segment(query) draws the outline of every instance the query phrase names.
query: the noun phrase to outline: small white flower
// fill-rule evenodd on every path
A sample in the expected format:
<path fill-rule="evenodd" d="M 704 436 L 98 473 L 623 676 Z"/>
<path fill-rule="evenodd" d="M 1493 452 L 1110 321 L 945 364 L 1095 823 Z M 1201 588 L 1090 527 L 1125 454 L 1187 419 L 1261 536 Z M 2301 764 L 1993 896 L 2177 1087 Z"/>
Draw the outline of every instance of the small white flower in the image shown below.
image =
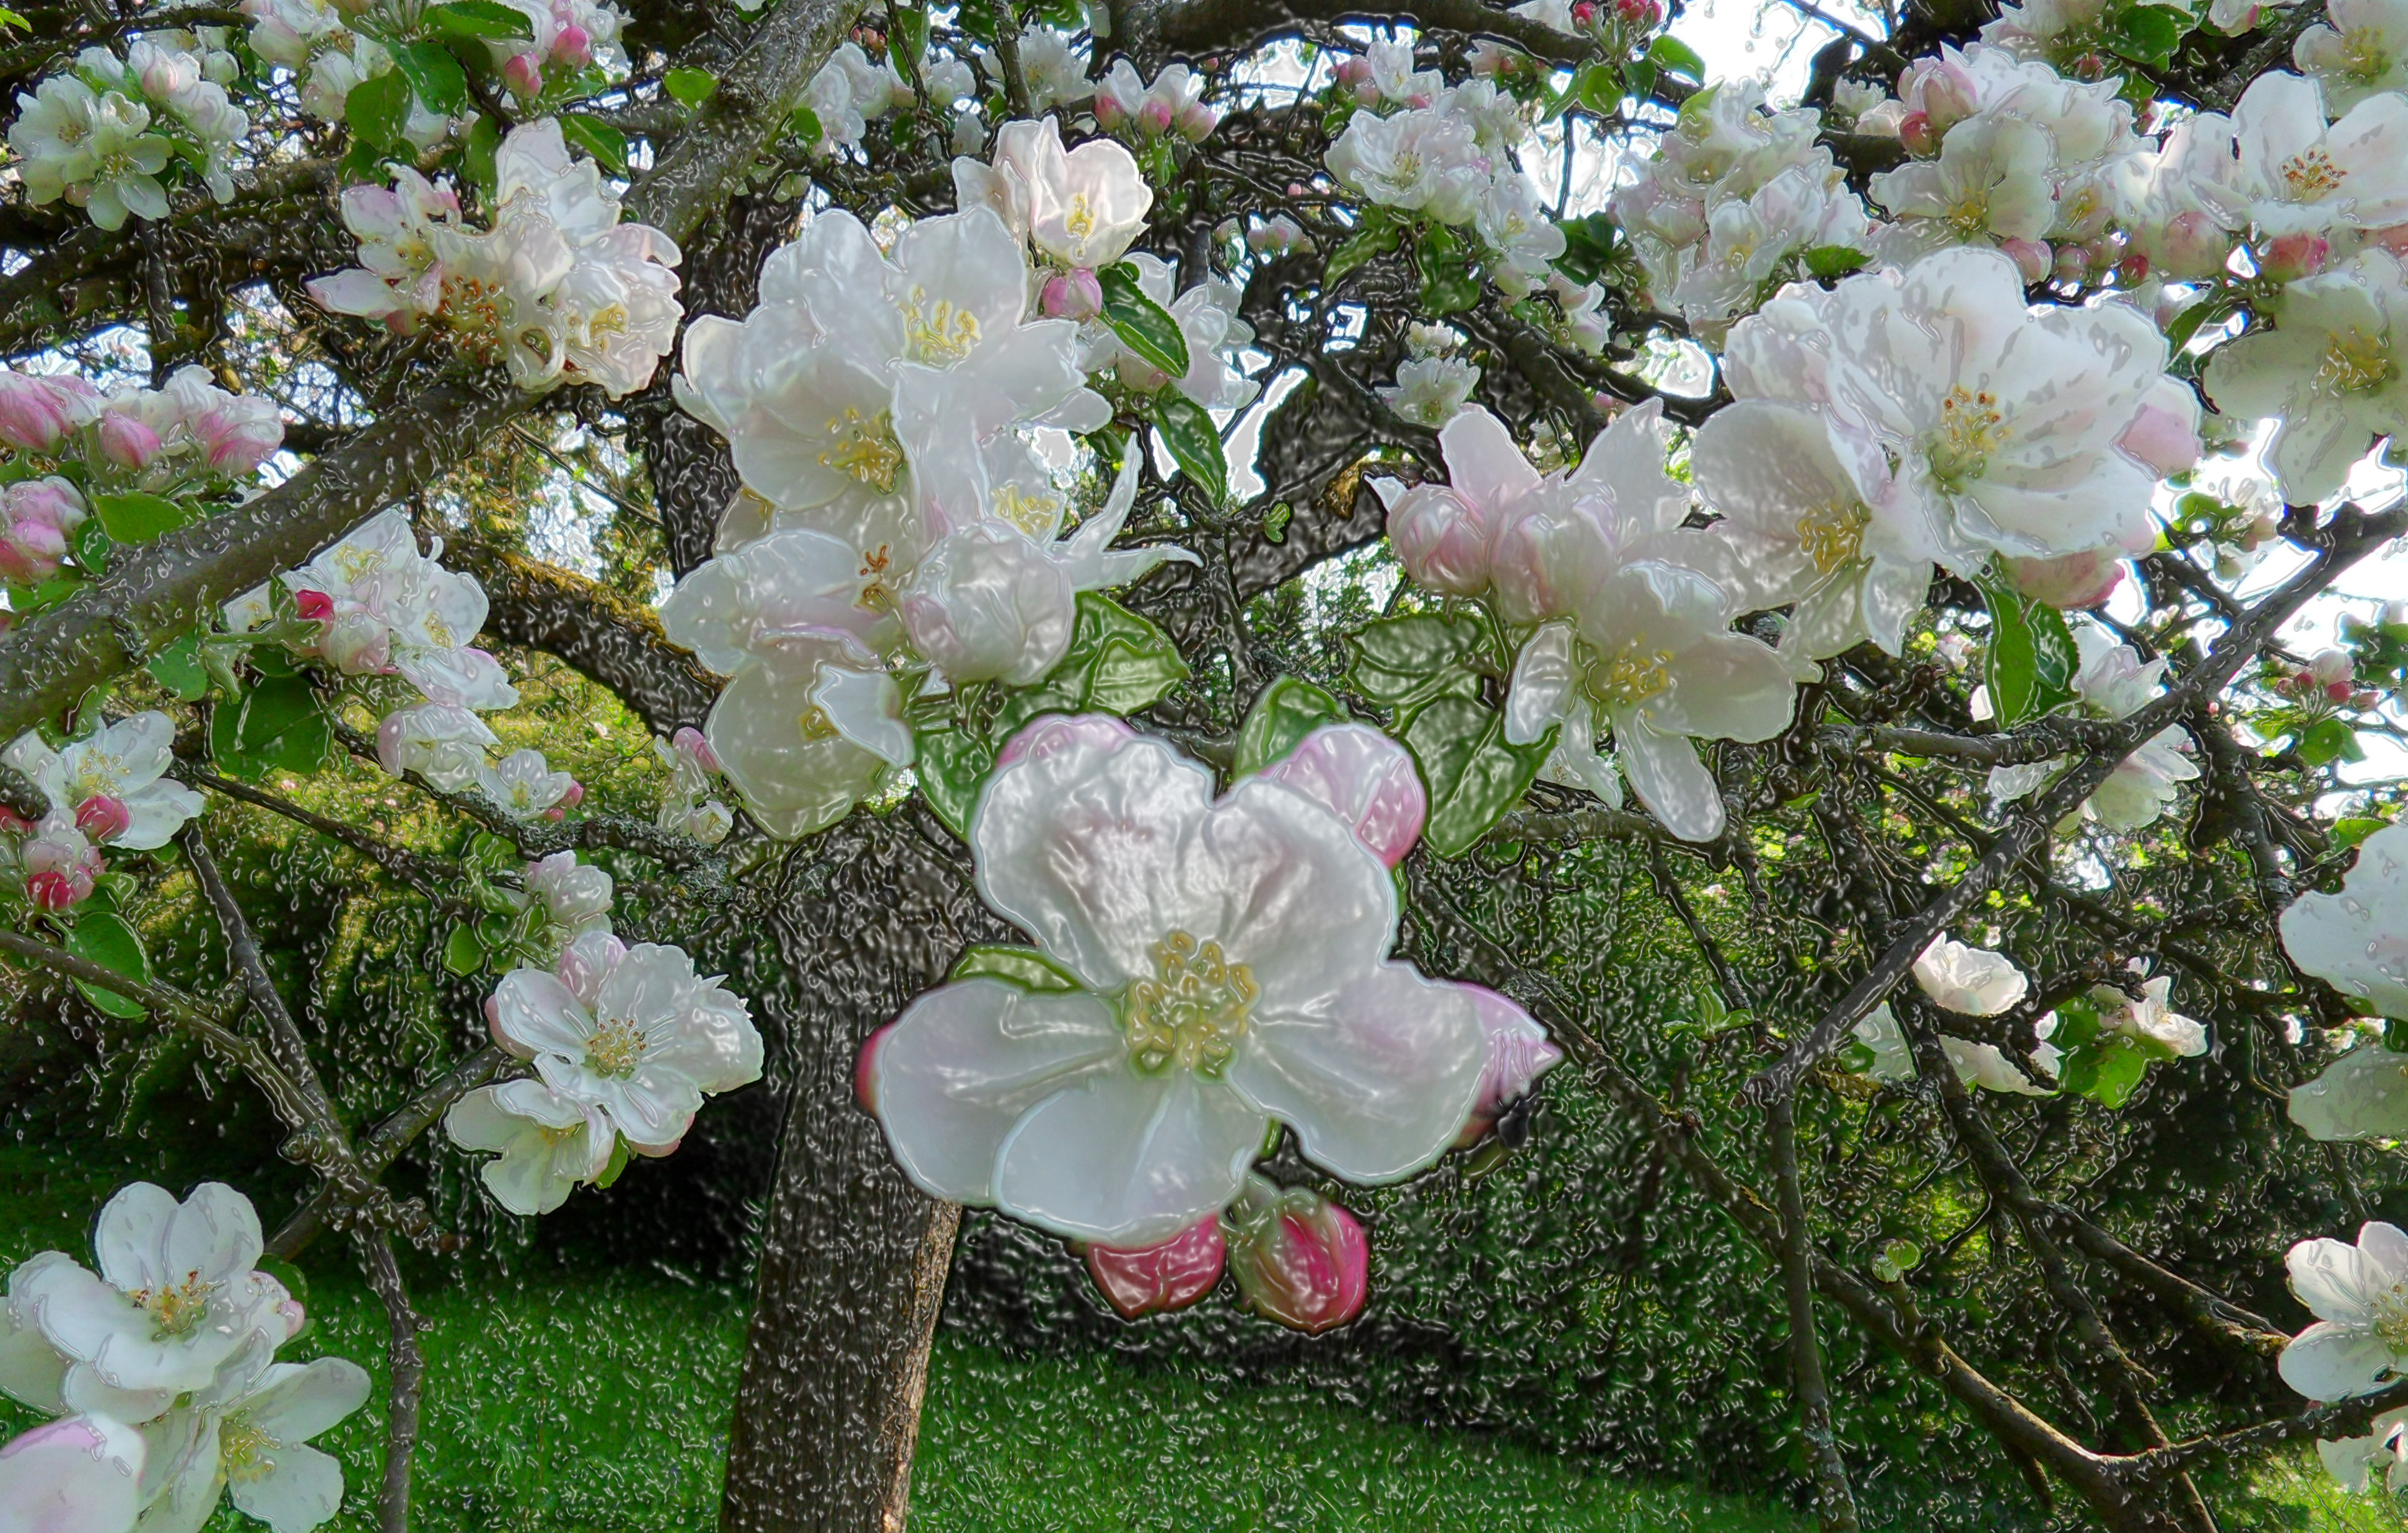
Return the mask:
<path fill-rule="evenodd" d="M 1491 181 L 1491 164 L 1480 148 L 1470 124 L 1455 114 L 1420 108 L 1384 117 L 1365 111 L 1355 114 L 1326 157 L 1334 177 L 1373 202 L 1409 211 L 1423 211 L 1441 223 L 1460 225 L 1469 222 Z"/>
<path fill-rule="evenodd" d="M 2321 84 L 2326 112 L 2345 115 L 2366 99 L 2408 88 L 2408 7 L 2398 0 L 2327 0 L 2328 23 L 2314 24 L 2300 34 L 2292 53 L 2299 69 Z"/>
<path fill-rule="evenodd" d="M 678 1146 L 705 1096 L 730 1090 L 759 1078 L 763 1048 L 744 1003 L 712 978 L 698 977 L 688 955 L 675 947 L 641 943 L 629 948 L 609 934 L 595 933 L 573 941 L 553 971 L 523 967 L 505 975 L 487 1006 L 494 1038 L 507 1051 L 533 1061 L 541 1082 L 572 1104 L 598 1109 L 612 1129 L 640 1154 L 666 1155 Z"/>
<path fill-rule="evenodd" d="M 2267 456 L 2285 499 L 2296 504 L 2318 503 L 2338 492 L 2376 437 L 2408 430 L 2408 370 L 2401 365 L 2400 342 L 2408 336 L 2408 272 L 2386 251 L 2368 249 L 2343 265 L 2286 286 L 2272 328 L 2255 327 L 2211 354 L 2203 373 L 2207 392 L 2219 411 L 2241 418 L 2275 418 L 2278 423 Z"/>
<path fill-rule="evenodd" d="M 480 792 L 512 817 L 523 820 L 540 816 L 561 805 L 578 784 L 572 774 L 552 770 L 542 752 L 529 747 L 513 751 L 497 765 L 480 766 L 476 781 Z"/>
<path fill-rule="evenodd" d="M 2388 1223 L 2370 1222 L 2361 1227 L 2355 1246 L 2329 1238 L 2302 1241 L 2292 1248 L 2286 1259 L 2293 1292 L 2318 1319 L 2291 1340 L 2278 1358 L 2278 1370 L 2287 1386 L 2314 1400 L 2338 1400 L 2376 1391 L 2408 1368 L 2408 1237 Z"/>
<path fill-rule="evenodd" d="M 165 715 L 152 709 L 107 724 L 54 752 L 34 731 L 22 736 L 0 754 L 0 761 L 32 780 L 57 811 L 79 818 L 97 799 L 115 809 L 108 823 L 121 826 L 106 837 L 96 825 L 93 834 L 125 851 L 150 850 L 164 846 L 186 822 L 200 813 L 204 806 L 198 794 L 165 776 L 173 761 L 174 724 Z"/>
<path fill-rule="evenodd" d="M 2284 946 L 2299 967 L 2386 1016 L 2408 1020 L 2408 824 L 2398 824 L 2366 838 L 2339 894 L 2305 893 L 2283 911 L 2279 924 Z"/>
<path fill-rule="evenodd" d="M 579 863 L 576 852 L 565 850 L 525 866 L 523 878 L 527 891 L 540 903 L 562 945 L 590 932 L 609 932 L 615 883 L 606 868 Z"/>
<path fill-rule="evenodd" d="M 1407 422 L 1431 430 L 1442 427 L 1465 408 L 1482 375 L 1481 369 L 1465 360 L 1448 355 L 1407 360 L 1398 365 L 1396 385 L 1382 385 L 1376 390 L 1390 410 Z"/>
<path fill-rule="evenodd" d="M 500 743 L 488 725 L 466 707 L 427 701 L 396 710 L 380 721 L 378 733 L 379 764 L 395 779 L 413 769 L 439 791 L 461 792 L 475 784 L 486 763 L 485 751 Z"/>
<path fill-rule="evenodd" d="M 1992 1016 L 2010 1010 L 2024 999 L 2030 984 L 2027 976 L 2004 954 L 1962 944 L 1943 936 L 1935 938 L 1914 964 L 1914 976 L 1925 994 L 1942 1010 L 1973 1016 Z"/>
<path fill-rule="evenodd" d="M 2272 70 L 2252 80 L 2229 117 L 2201 113 L 2187 128 L 2208 150 L 2196 163 L 2202 173 L 2193 185 L 2203 202 L 2228 228 L 2256 227 L 2264 236 L 2388 228 L 2408 221 L 2408 98 L 2390 91 L 2365 97 L 2329 128 L 2322 87 L 2315 79 Z"/>
<path fill-rule="evenodd" d="M 557 1210 L 577 1185 L 601 1176 L 614 1152 L 616 1131 L 598 1105 L 571 1100 L 536 1080 L 520 1080 L 477 1089 L 461 1097 L 446 1113 L 445 1127 L 452 1142 L 466 1150 L 498 1153 L 500 1158 L 482 1164 L 480 1176 L 500 1204 L 514 1213 L 531 1217 Z"/>

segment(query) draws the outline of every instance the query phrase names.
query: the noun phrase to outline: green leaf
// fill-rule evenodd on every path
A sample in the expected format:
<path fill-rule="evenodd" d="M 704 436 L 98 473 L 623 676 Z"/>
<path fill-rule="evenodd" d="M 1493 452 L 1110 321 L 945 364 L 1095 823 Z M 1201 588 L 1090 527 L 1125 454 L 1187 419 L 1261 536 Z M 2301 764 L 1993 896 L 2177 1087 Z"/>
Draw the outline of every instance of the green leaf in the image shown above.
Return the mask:
<path fill-rule="evenodd" d="M 1592 213 L 1580 219 L 1558 221 L 1556 226 L 1566 238 L 1566 251 L 1554 264 L 1567 275 L 1582 282 L 1596 280 L 1616 253 L 1617 232 L 1606 213 Z"/>
<path fill-rule="evenodd" d="M 1468 310 L 1479 301 L 1480 284 L 1469 265 L 1461 240 L 1442 225 L 1434 225 L 1423 235 L 1415 254 L 1421 280 L 1421 297 L 1424 309 L 1434 316 Z"/>
<path fill-rule="evenodd" d="M 179 701 L 194 702 L 205 695 L 209 685 L 209 675 L 202 658 L 202 641 L 198 633 L 189 633 L 153 653 L 146 662 L 146 667 L 155 680 Z"/>
<path fill-rule="evenodd" d="M 408 81 L 419 101 L 435 113 L 453 117 L 466 110 L 469 105 L 467 79 L 459 61 L 440 42 L 422 41 L 403 45 L 392 50 L 396 68 Z"/>
<path fill-rule="evenodd" d="M 1240 728 L 1233 769 L 1239 776 L 1256 771 L 1286 756 L 1311 732 L 1324 724 L 1347 721 L 1348 715 L 1336 697 L 1320 687 L 1295 676 L 1283 676 L 1262 690 Z"/>
<path fill-rule="evenodd" d="M 2343 719 L 2328 718 L 2314 724 L 2302 732 L 2295 748 L 2298 754 L 2312 766 L 2321 766 L 2336 762 L 2357 762 L 2364 759 L 2365 752 L 2358 743 L 2356 729 Z"/>
<path fill-rule="evenodd" d="M 1264 540 L 1275 546 L 1283 544 L 1294 513 L 1293 506 L 1288 501 L 1280 501 L 1268 508 L 1263 514 L 1261 525 Z"/>
<path fill-rule="evenodd" d="M 823 124 L 815 113 L 808 107 L 796 109 L 790 120 L 790 127 L 798 141 L 806 147 L 818 146 L 824 135 Z"/>
<path fill-rule="evenodd" d="M 1869 263 L 1870 258 L 1865 252 L 1844 246 L 1825 246 L 1809 250 L 1802 257 L 1804 266 L 1811 276 L 1819 279 L 1833 279 L 1859 270 Z"/>
<path fill-rule="evenodd" d="M 1513 746 L 1503 739 L 1503 714 L 1469 696 L 1443 696 L 1417 710 L 1401 736 L 1421 772 L 1430 803 L 1423 838 L 1436 855 L 1451 859 L 1467 852 L 1526 792 L 1554 745 L 1555 730 L 1530 745 Z"/>
<path fill-rule="evenodd" d="M 1103 317 L 1122 343 L 1149 365 L 1175 380 L 1185 377 L 1191 365 L 1183 333 L 1175 319 L 1142 292 L 1136 265 L 1123 261 L 1096 273 L 1102 290 Z"/>
<path fill-rule="evenodd" d="M 923 7 L 890 5 L 888 9 L 891 20 L 889 37 L 890 53 L 899 53 L 900 59 L 915 65 L 925 55 L 930 21 L 926 9 Z M 896 67 L 901 70 L 904 64 L 899 61 Z"/>
<path fill-rule="evenodd" d="M 72 536 L 71 545 L 75 562 L 78 566 L 94 575 L 104 574 L 108 569 L 115 544 L 97 519 L 88 519 L 79 525 Z"/>
<path fill-rule="evenodd" d="M 610 1155 L 604 1168 L 595 1178 L 593 1184 L 598 1190 L 608 1190 L 624 1174 L 631 1160 L 631 1153 L 624 1138 L 615 1138 Z"/>
<path fill-rule="evenodd" d="M 270 677 L 246 692 L 238 701 L 229 700 L 211 711 L 211 758 L 231 776 L 255 781 L 275 770 L 303 773 L 317 771 L 334 756 L 332 724 L 316 693 L 305 676 Z"/>
<path fill-rule="evenodd" d="M 2358 846 L 2374 833 L 2385 828 L 2390 823 L 2383 819 L 2368 817 L 2349 817 L 2338 821 L 2332 827 L 2331 838 L 2336 846 L 2343 849 Z"/>
<path fill-rule="evenodd" d="M 1575 76 L 1570 87 L 1570 97 L 1592 112 L 1601 116 L 1612 116 L 1617 111 L 1626 90 L 1622 72 L 1612 64 L 1593 63 L 1583 67 Z"/>
<path fill-rule="evenodd" d="M 2097 1043 L 2068 1053 L 2059 1064 L 2059 1083 L 2066 1089 L 2090 1098 L 2112 1110 L 2126 1104 L 2145 1075 L 2152 1054 L 2128 1035 L 2112 1032 Z"/>
<path fill-rule="evenodd" d="M 1215 507 L 1225 503 L 1228 495 L 1226 462 L 1219 431 L 1209 412 L 1175 389 L 1166 389 L 1153 399 L 1154 417 L 1168 448 L 1182 471 L 1202 488 Z"/>
<path fill-rule="evenodd" d="M 1010 692 L 994 723 L 992 738 L 1002 742 L 1030 720 L 1047 712 L 1105 711 L 1124 715 L 1146 709 L 1190 673 L 1172 641 L 1156 625 L 1096 592 L 1078 594 L 1079 622 L 1062 661 L 1038 684 Z"/>
<path fill-rule="evenodd" d="M 480 115 L 464 136 L 461 152 L 462 172 L 465 179 L 479 190 L 480 196 L 490 203 L 497 192 L 496 154 L 502 136 L 500 127 L 490 115 Z"/>
<path fill-rule="evenodd" d="M 463 924 L 454 927 L 447 939 L 442 958 L 443 965 L 450 973 L 463 977 L 474 974 L 485 966 L 486 949 L 473 925 Z"/>
<path fill-rule="evenodd" d="M 2210 322 L 2220 323 L 2237 310 L 2240 299 L 2230 294 L 2220 294 L 2194 303 L 2180 312 L 2166 329 L 2171 353 L 2180 355 L 2200 328 Z"/>
<path fill-rule="evenodd" d="M 931 809 L 956 836 L 968 840 L 969 820 L 984 780 L 993 767 L 993 751 L 986 742 L 948 724 L 943 727 L 918 732 L 914 769 L 922 792 Z"/>
<path fill-rule="evenodd" d="M 709 71 L 690 66 L 677 66 L 666 71 L 663 78 L 663 87 L 674 101 L 690 109 L 697 108 L 716 92 L 719 82 L 718 78 Z"/>
<path fill-rule="evenodd" d="M 1694 83 L 1702 83 L 1706 77 L 1706 67 L 1703 60 L 1693 49 L 1671 36 L 1657 36 L 1648 50 L 1648 58 L 1664 70 L 1687 79 Z"/>
<path fill-rule="evenodd" d="M 949 976 L 951 982 L 979 978 L 998 980 L 1030 991 L 1055 993 L 1074 991 L 1081 988 L 1079 980 L 1056 961 L 1039 950 L 1025 947 L 983 944 L 968 947 Z"/>
<path fill-rule="evenodd" d="M 569 113 L 559 118 L 564 136 L 571 147 L 581 149 L 603 168 L 615 174 L 624 174 L 627 167 L 627 141 L 625 136 L 613 126 L 590 114 Z"/>
<path fill-rule="evenodd" d="M 1347 677 L 1351 685 L 1368 699 L 1403 713 L 1442 695 L 1477 697 L 1482 674 L 1500 675 L 1486 628 L 1477 618 L 1437 613 L 1422 613 L 1371 621 L 1348 638 L 1354 657 Z"/>
<path fill-rule="evenodd" d="M 2158 67 L 2164 67 L 2188 27 L 2188 16 L 2157 5 L 2132 5 L 2105 23 L 2101 35 L 2109 50 L 2127 59 Z"/>
<path fill-rule="evenodd" d="M 152 978 L 147 953 L 137 932 L 121 916 L 110 910 L 87 908 L 78 918 L 64 945 L 70 953 L 126 978 L 146 982 Z M 89 1002 L 106 1014 L 123 1019 L 142 1018 L 147 1010 L 141 1004 L 117 993 L 79 980 L 74 982 Z"/>
<path fill-rule="evenodd" d="M 1638 101 L 1647 101 L 1653 94 L 1657 79 L 1657 67 L 1653 62 L 1643 59 L 1632 61 L 1621 71 L 1625 93 Z"/>
<path fill-rule="evenodd" d="M 355 84 L 346 96 L 344 112 L 346 121 L 359 139 L 380 150 L 394 150 L 407 142 L 403 135 L 413 95 L 408 79 L 397 69 Z"/>
<path fill-rule="evenodd" d="M 534 34 L 528 18 L 517 8 L 495 0 L 452 0 L 430 7 L 423 13 L 423 21 L 444 32 L 459 37 L 490 40 L 531 39 Z"/>
<path fill-rule="evenodd" d="M 1400 240 L 1398 229 L 1385 215 L 1374 210 L 1366 212 L 1361 226 L 1332 251 L 1324 269 L 1323 281 L 1325 286 L 1334 285 L 1345 276 L 1378 255 L 1397 249 Z"/>
<path fill-rule="evenodd" d="M 1995 717 L 2001 729 L 2044 714 L 2073 698 L 2072 680 L 2079 667 L 2078 652 L 2060 612 L 2023 596 L 1995 569 L 1980 579 L 1993 623 L 1985 679 Z"/>
<path fill-rule="evenodd" d="M 99 523 L 115 542 L 139 546 L 194 519 L 187 508 L 172 500 L 148 493 L 93 495 L 92 504 Z"/>

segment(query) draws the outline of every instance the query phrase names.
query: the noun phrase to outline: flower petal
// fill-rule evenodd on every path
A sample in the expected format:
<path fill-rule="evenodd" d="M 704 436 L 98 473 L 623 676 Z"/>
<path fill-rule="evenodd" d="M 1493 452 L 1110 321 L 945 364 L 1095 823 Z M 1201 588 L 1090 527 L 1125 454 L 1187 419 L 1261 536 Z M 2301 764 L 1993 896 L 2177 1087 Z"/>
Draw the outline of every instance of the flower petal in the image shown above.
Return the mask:
<path fill-rule="evenodd" d="M 2370 1393 L 2382 1386 L 2394 1368 L 2395 1358 L 2387 1346 L 2368 1331 L 2320 1322 L 2305 1329 L 2287 1345 L 2278 1358 L 2278 1371 L 2286 1383 L 2308 1398 L 2329 1401 Z"/>
<path fill-rule="evenodd" d="M 1119 1066 L 1046 1098 L 1022 1118 L 999 1149 L 995 1170 L 996 1203 L 1003 1211 L 1068 1238 L 1129 1248 L 1165 1241 L 1229 1202 L 1261 1143 L 1268 1121 L 1237 1092 L 1182 1068 L 1140 1076 L 1123 1057 Z"/>

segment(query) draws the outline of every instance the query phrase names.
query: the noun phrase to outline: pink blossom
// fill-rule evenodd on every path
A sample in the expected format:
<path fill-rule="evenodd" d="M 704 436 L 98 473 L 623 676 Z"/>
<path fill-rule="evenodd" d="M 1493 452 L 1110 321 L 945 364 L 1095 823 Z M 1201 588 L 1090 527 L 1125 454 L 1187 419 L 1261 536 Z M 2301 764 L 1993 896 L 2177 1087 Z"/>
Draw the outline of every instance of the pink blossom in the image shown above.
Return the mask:
<path fill-rule="evenodd" d="M 1046 317 L 1080 321 L 1090 319 L 1101 312 L 1102 301 L 1099 280 L 1091 269 L 1082 268 L 1065 273 L 1057 273 L 1046 281 L 1039 305 Z"/>
<path fill-rule="evenodd" d="M 503 64 L 501 71 L 506 81 L 512 90 L 522 95 L 532 96 L 539 94 L 542 89 L 541 60 L 533 52 L 523 52 L 512 56 Z"/>
<path fill-rule="evenodd" d="M 1219 121 L 1219 112 L 1199 100 L 1189 103 L 1180 110 L 1175 120 L 1175 124 L 1182 136 L 1192 142 L 1200 142 L 1213 132 Z"/>
<path fill-rule="evenodd" d="M 2059 269 L 2060 259 L 2044 240 L 2009 238 L 2000 241 L 2000 249 L 2013 260 L 2021 278 L 2027 284 L 2041 281 L 2054 269 Z M 2079 269 L 2066 275 L 2071 279 L 2078 279 L 2081 273 Z M 2078 262 L 2078 252 L 2071 252 Z"/>
<path fill-rule="evenodd" d="M 76 827 L 94 841 L 106 842 L 122 834 L 131 823 L 131 812 L 122 799 L 108 795 L 93 795 L 77 807 L 74 821 Z"/>
<path fill-rule="evenodd" d="M 2108 548 L 2051 559 L 2006 559 L 2007 569 L 2017 590 L 2028 597 L 2061 610 L 2093 609 L 2105 602 L 2123 581 L 2124 574 L 2120 549 Z"/>
<path fill-rule="evenodd" d="M 1474 1106 L 1457 1144 L 1466 1147 L 1484 1137 L 1506 1110 L 1528 1094 L 1538 1078 L 1563 1059 L 1562 1051 L 1548 1039 L 1542 1027 L 1520 1006 L 1499 993 L 1469 985 L 1489 1045 L 1488 1062 Z"/>
<path fill-rule="evenodd" d="M 2315 276 L 2325 267 L 2330 253 L 2330 242 L 2323 235 L 2302 232 L 2282 236 L 2271 241 L 2258 260 L 2260 275 L 2273 280 L 2288 282 Z"/>
<path fill-rule="evenodd" d="M 1346 1323 L 1359 1313 L 1369 1295 L 1368 1239 L 1360 1225 L 1346 1211 L 1306 1187 L 1282 1188 L 1251 1172 L 1238 1201 L 1230 1210 L 1227 1236 L 1227 1264 L 1248 1308 L 1284 1325 L 1314 1334 Z"/>
<path fill-rule="evenodd" d="M 552 51 L 552 61 L 571 69 L 581 69 L 592 61 L 592 39 L 586 30 L 573 21 L 561 27 L 553 41 Z"/>
<path fill-rule="evenodd" d="M 0 498 L 0 574 L 16 580 L 40 580 L 58 571 L 69 544 L 69 536 L 86 518 L 81 498 L 65 480 L 48 478 L 11 484 Z"/>
<path fill-rule="evenodd" d="M 93 390 L 77 379 L 44 377 L 0 369 L 0 442 L 27 451 L 48 453 L 54 451 L 69 431 L 91 417 Z"/>
<path fill-rule="evenodd" d="M 1287 784 L 1325 806 L 1354 828 L 1356 838 L 1392 868 L 1401 862 L 1419 837 L 1426 817 L 1427 799 L 1421 781 L 1405 749 L 1371 725 L 1327 724 L 1312 732 L 1286 756 L 1264 769 L 1262 776 Z"/>
<path fill-rule="evenodd" d="M 41 823 L 36 836 L 24 842 L 18 852 L 28 898 L 40 910 L 59 910 L 70 908 L 92 895 L 97 877 L 105 870 L 105 863 L 84 834 L 63 815 L 53 812 Z"/>
<path fill-rule="evenodd" d="M 722 770 L 718 758 L 701 731 L 690 725 L 681 727 L 672 738 L 673 748 L 686 755 L 706 771 L 716 772 Z"/>
<path fill-rule="evenodd" d="M 1136 732 L 1115 718 L 1098 714 L 1083 714 L 1075 716 L 1045 715 L 1025 726 L 998 752 L 996 764 L 998 769 L 1024 759 L 1040 760 L 1062 750 L 1080 745 L 1101 746 L 1111 749 L 1138 739 Z"/>
<path fill-rule="evenodd" d="M 122 468 L 137 471 L 147 466 L 160 452 L 163 445 L 159 437 L 149 425 L 128 414 L 112 410 L 102 416 L 98 437 L 101 452 L 108 461 Z"/>
<path fill-rule="evenodd" d="M 1085 1264 L 1099 1291 L 1125 1319 L 1185 1308 L 1209 1294 L 1224 1268 L 1227 1253 L 1219 1215 L 1208 1215 L 1176 1237 L 1154 1246 L 1131 1251 L 1090 1244 L 1084 1254 Z"/>

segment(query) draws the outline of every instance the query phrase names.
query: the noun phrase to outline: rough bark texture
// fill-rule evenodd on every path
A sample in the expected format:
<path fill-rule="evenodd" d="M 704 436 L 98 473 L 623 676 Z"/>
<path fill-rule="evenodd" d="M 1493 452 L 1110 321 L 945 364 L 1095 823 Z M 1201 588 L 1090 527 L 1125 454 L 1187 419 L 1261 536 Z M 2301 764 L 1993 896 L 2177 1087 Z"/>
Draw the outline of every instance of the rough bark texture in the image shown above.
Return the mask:
<path fill-rule="evenodd" d="M 959 1209 L 929 1201 L 896 1170 L 877 1124 L 853 1099 L 853 1069 L 861 1043 L 922 989 L 939 981 L 965 945 L 1008 936 L 976 900 L 962 851 L 923 814 L 909 810 L 883 821 L 861 816 L 796 852 L 789 862 L 769 931 L 789 978 L 772 1008 L 786 1017 L 791 1082 L 778 1169 L 769 1200 L 753 1316 L 733 1417 L 722 1525 L 726 1533 L 887 1533 L 903 1526 L 931 1336 L 950 1261 Z"/>
<path fill-rule="evenodd" d="M 714 431 L 676 407 L 665 369 L 652 384 L 625 403 L 633 436 L 652 474 L 666 548 L 674 575 L 681 578 L 709 558 L 721 513 L 740 485 L 728 446 Z M 723 215 L 708 224 L 687 253 L 681 273 L 687 325 L 699 315 L 713 314 L 740 320 L 756 305 L 760 269 L 767 255 L 793 229 L 799 204 L 749 195 L 732 198 Z"/>

